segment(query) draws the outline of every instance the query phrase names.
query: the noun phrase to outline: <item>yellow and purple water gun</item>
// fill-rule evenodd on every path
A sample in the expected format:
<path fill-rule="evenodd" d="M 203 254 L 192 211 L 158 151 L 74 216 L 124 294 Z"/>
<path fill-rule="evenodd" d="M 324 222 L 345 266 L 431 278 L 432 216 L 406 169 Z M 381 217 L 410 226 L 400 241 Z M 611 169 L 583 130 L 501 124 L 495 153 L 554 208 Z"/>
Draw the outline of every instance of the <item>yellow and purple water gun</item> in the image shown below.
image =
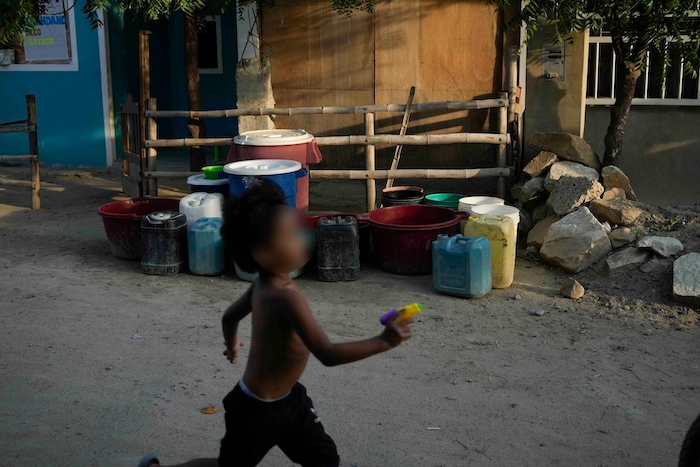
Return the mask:
<path fill-rule="evenodd" d="M 423 307 L 422 303 L 415 303 L 403 306 L 397 309 L 393 309 L 381 316 L 380 321 L 381 325 L 386 325 L 393 317 L 398 315 L 397 321 L 402 321 L 411 318 L 421 312 Z"/>

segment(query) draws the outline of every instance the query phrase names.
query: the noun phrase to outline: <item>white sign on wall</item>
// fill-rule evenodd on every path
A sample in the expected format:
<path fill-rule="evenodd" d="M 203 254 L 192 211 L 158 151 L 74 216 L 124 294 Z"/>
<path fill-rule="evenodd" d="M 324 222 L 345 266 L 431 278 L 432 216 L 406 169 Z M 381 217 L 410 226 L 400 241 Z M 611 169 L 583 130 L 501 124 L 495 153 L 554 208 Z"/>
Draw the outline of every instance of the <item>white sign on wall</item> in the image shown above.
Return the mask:
<path fill-rule="evenodd" d="M 40 16 L 39 22 L 32 32 L 24 34 L 24 43 L 25 59 L 28 62 L 41 61 L 51 61 L 70 60 L 70 56 L 67 35 L 68 28 L 67 21 L 67 17 L 62 0 L 57 0 L 46 5 L 46 13 Z"/>

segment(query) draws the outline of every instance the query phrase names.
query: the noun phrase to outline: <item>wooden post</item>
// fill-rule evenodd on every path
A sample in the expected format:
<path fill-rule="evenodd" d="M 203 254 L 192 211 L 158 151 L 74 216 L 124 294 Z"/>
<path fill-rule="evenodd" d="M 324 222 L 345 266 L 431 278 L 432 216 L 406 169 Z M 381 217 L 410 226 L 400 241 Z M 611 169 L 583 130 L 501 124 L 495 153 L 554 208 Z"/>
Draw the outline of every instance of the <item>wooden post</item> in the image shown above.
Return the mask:
<path fill-rule="evenodd" d="M 155 148 L 146 148 L 146 170 L 149 172 L 153 172 L 157 170 L 157 152 Z M 150 140 L 157 140 L 157 123 L 155 118 L 148 117 L 146 123 L 146 138 Z M 158 196 L 158 183 L 156 178 L 149 178 L 144 181 L 144 186 L 147 196 Z M 149 98 L 146 103 L 147 109 L 150 110 L 157 110 L 157 103 L 155 98 Z M 145 171 L 142 171 L 142 178 Z"/>
<path fill-rule="evenodd" d="M 508 131 L 508 107 L 504 106 L 499 108 L 498 109 L 497 118 L 498 132 L 505 135 Z M 504 169 L 507 165 L 507 144 L 501 144 L 498 146 L 497 159 L 497 166 Z M 506 177 L 500 176 L 497 180 L 497 196 L 505 199 L 506 191 Z M 508 93 L 499 93 L 499 97 L 507 99 Z"/>
<path fill-rule="evenodd" d="M 123 151 L 130 151 L 134 152 L 135 148 L 132 148 L 129 142 L 132 141 L 132 137 L 130 125 L 130 118 L 123 111 L 123 105 L 120 108 L 121 123 L 121 127 L 122 147 Z M 130 166 L 129 160 L 125 157 L 123 157 L 122 162 L 122 167 L 124 175 L 128 176 L 131 175 Z"/>
<path fill-rule="evenodd" d="M 366 182 L 366 196 L 368 213 L 376 208 L 376 183 L 374 179 L 368 179 Z M 366 170 L 371 171 L 375 171 L 375 147 L 372 143 L 365 146 L 366 164 Z M 366 113 L 364 118 L 365 122 L 365 134 L 371 136 L 375 134 L 375 113 Z"/>
<path fill-rule="evenodd" d="M 140 172 L 143 189 L 148 194 L 148 188 L 147 183 L 142 174 L 146 171 L 148 166 L 147 159 L 148 156 L 143 142 L 146 138 L 146 119 L 144 113 L 147 108 L 147 101 L 151 98 L 150 91 L 151 78 L 150 73 L 150 37 L 151 32 L 147 30 L 141 30 L 139 33 L 139 74 L 140 78 L 139 93 L 139 129 L 140 141 L 138 141 L 140 146 L 136 152 L 141 156 Z"/>
<path fill-rule="evenodd" d="M 40 210 L 41 206 L 40 197 L 40 177 L 38 153 L 38 137 L 37 128 L 36 105 L 35 95 L 30 94 L 26 96 L 27 114 L 27 121 L 30 128 L 28 133 L 29 147 L 30 155 L 36 156 L 30 160 L 32 185 L 32 210 Z"/>
<path fill-rule="evenodd" d="M 516 111 L 517 81 L 518 77 L 518 46 L 509 46 L 507 50 L 506 86 L 506 90 L 508 94 L 509 103 L 508 110 L 508 123 L 512 123 L 515 121 Z"/>
<path fill-rule="evenodd" d="M 409 96 L 407 100 L 406 109 L 403 116 L 402 126 L 399 133 L 400 136 L 405 136 L 407 132 L 413 100 L 415 95 L 415 86 L 412 86 L 409 92 Z M 395 153 L 389 170 L 396 170 L 398 166 L 401 156 L 403 145 L 397 145 L 395 149 Z M 389 188 L 393 186 L 394 179 L 389 178 L 386 183 L 385 188 Z"/>

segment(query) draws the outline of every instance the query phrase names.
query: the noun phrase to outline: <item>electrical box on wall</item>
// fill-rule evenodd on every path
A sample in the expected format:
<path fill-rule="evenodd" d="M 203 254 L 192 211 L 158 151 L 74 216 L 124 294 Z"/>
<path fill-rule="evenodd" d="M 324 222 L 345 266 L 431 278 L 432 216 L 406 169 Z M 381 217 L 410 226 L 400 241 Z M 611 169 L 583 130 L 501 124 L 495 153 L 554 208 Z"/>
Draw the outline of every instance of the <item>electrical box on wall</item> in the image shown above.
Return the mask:
<path fill-rule="evenodd" d="M 543 78 L 547 79 L 565 81 L 565 43 L 556 43 L 543 46 Z"/>

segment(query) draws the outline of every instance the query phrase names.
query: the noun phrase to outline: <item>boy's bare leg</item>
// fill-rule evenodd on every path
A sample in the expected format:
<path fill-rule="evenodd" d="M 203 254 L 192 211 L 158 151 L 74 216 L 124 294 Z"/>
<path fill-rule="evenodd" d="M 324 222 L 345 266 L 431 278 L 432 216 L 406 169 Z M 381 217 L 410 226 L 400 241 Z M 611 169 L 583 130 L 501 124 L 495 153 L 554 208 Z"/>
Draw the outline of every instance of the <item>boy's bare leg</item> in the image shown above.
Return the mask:
<path fill-rule="evenodd" d="M 176 465 L 170 465 L 167 467 L 218 467 L 218 458 L 200 458 L 202 459 L 197 459 L 189 461 L 185 463 Z M 148 467 L 166 467 L 161 465 L 157 464 L 153 464 Z"/>

